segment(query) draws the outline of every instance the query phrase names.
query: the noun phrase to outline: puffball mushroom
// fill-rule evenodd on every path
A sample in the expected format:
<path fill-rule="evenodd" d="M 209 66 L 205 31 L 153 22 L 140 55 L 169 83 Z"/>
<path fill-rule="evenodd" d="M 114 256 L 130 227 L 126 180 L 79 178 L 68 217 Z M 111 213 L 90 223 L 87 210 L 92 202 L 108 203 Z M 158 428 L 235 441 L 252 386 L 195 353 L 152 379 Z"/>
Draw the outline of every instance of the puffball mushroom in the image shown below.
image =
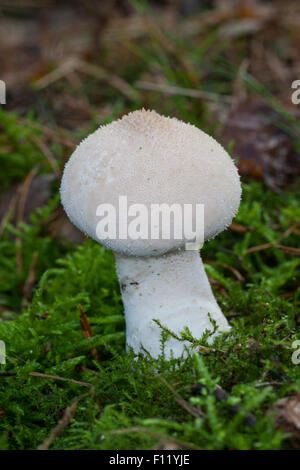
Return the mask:
<path fill-rule="evenodd" d="M 230 224 L 239 207 L 241 192 L 240 178 L 233 161 L 219 143 L 195 126 L 142 109 L 128 114 L 106 126 L 102 126 L 87 138 L 78 146 L 65 166 L 61 186 L 61 200 L 68 217 L 82 231 L 114 252 L 125 312 L 127 345 L 137 353 L 147 351 L 153 357 L 158 357 L 161 352 L 161 329 L 155 319 L 177 335 L 187 326 L 194 337 L 200 339 L 206 330 L 214 331 L 209 315 L 216 322 L 218 329 L 216 333 L 227 332 L 230 328 L 214 297 L 198 250 L 185 250 L 187 240 L 183 234 L 180 240 L 171 235 L 169 239 L 133 238 L 119 235 L 107 239 L 107 232 L 98 228 L 97 206 L 108 203 L 117 208 L 119 204 L 119 196 L 126 196 L 128 205 L 141 204 L 150 209 L 151 204 L 204 205 L 204 241 L 213 238 Z M 191 343 L 171 337 L 165 344 L 165 355 L 176 357 L 184 356 Z M 117 224 L 119 229 L 120 221 L 118 217 Z"/>

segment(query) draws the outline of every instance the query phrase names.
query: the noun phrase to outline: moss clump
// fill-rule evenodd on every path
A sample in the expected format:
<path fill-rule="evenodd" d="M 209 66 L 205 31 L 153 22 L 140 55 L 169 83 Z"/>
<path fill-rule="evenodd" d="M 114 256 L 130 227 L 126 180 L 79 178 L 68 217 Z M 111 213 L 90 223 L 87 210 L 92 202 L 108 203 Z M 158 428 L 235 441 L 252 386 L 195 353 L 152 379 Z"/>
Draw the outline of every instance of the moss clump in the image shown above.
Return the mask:
<path fill-rule="evenodd" d="M 23 258 L 30 260 L 37 245 L 43 254 L 39 270 L 43 272 L 31 302 L 18 314 L 11 312 L 20 302 L 10 271 L 16 261 L 16 243 L 11 237 L 12 227 L 8 225 L 0 244 L 1 260 L 1 289 L 3 296 L 2 320 L 0 324 L 0 338 L 6 342 L 7 364 L 1 365 L 0 388 L 0 447 L 12 449 L 33 449 L 43 442 L 61 418 L 65 409 L 88 389 L 87 394 L 79 400 L 73 421 L 59 434 L 52 444 L 52 449 L 146 449 L 171 440 L 183 448 L 224 449 L 277 449 L 291 447 L 287 436 L 275 429 L 273 416 L 265 413 L 277 400 L 298 390 L 300 385 L 300 367 L 291 362 L 292 342 L 297 339 L 297 324 L 299 320 L 299 258 L 277 248 L 278 240 L 285 232 L 287 238 L 279 243 L 296 247 L 300 236 L 291 229 L 300 218 L 298 201 L 300 194 L 299 189 L 293 189 L 281 196 L 267 190 L 259 183 L 244 185 L 242 204 L 236 222 L 248 228 L 245 233 L 229 230 L 207 244 L 202 256 L 219 302 L 233 327 L 230 333 L 219 337 L 209 346 L 205 338 L 198 342 L 183 331 L 182 339 L 193 341 L 198 352 L 184 362 L 164 360 L 163 349 L 169 333 L 162 329 L 162 356 L 157 360 L 142 357 L 136 362 L 131 353 L 125 354 L 125 329 L 121 299 L 112 254 L 90 240 L 78 247 L 61 245 L 47 237 L 42 229 L 44 217 L 55 209 L 56 199 L 33 216 L 31 225 L 22 225 L 19 234 L 22 240 Z M 86 311 L 93 335 L 86 340 L 81 329 L 79 304 Z M 34 376 L 32 372 L 61 377 L 68 381 Z M 227 394 L 227 400 L 219 400 L 216 392 L 220 386 Z M 248 253 L 249 248 L 267 244 L 271 247 Z M 97 349 L 101 362 L 96 361 L 91 353 L 92 347 Z M 92 384 L 86 388 L 68 379 Z M 29 263 L 25 264 L 25 276 Z"/>

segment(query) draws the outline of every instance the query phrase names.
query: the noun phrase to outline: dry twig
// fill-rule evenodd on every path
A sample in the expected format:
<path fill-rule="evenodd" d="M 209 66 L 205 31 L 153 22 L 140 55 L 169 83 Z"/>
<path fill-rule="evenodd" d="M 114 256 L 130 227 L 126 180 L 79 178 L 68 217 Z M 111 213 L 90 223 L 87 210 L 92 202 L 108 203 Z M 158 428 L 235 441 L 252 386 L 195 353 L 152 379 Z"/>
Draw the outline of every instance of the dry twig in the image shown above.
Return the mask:
<path fill-rule="evenodd" d="M 172 393 L 175 397 L 177 403 L 189 413 L 193 416 L 197 418 L 201 417 L 205 417 L 205 415 L 200 409 L 195 407 L 191 405 L 179 395 L 175 389 L 167 382 L 165 378 L 161 376 L 157 376 L 157 377 Z"/>
<path fill-rule="evenodd" d="M 51 445 L 55 439 L 59 436 L 63 429 L 70 424 L 75 414 L 79 401 L 87 396 L 91 393 L 89 392 L 81 395 L 69 406 L 65 410 L 62 418 L 56 426 L 52 430 L 48 438 L 46 438 L 44 442 L 37 447 L 37 450 L 48 450 Z"/>
<path fill-rule="evenodd" d="M 23 288 L 23 299 L 28 300 L 30 300 L 32 289 L 33 286 L 36 278 L 35 274 L 35 270 L 38 257 L 39 254 L 38 251 L 34 251 L 32 258 L 31 264 L 29 270 L 28 275 Z"/>
<path fill-rule="evenodd" d="M 18 206 L 17 211 L 17 227 L 23 221 L 24 215 L 25 205 L 29 190 L 31 184 L 37 172 L 38 167 L 34 167 L 28 174 L 23 183 L 20 189 L 19 196 Z M 22 242 L 20 236 L 16 236 L 16 247 L 17 269 L 19 274 L 22 274 L 23 269 L 22 254 Z"/>

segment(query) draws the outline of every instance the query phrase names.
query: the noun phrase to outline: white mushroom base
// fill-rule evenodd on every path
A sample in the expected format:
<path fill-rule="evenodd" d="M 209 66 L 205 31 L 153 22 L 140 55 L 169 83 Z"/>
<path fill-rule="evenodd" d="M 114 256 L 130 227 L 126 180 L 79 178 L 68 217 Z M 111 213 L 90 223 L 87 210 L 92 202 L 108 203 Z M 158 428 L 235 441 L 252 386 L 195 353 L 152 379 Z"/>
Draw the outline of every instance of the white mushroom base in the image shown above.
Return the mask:
<path fill-rule="evenodd" d="M 208 312 L 219 327 L 216 333 L 209 338 L 211 343 L 213 336 L 221 332 L 229 331 L 230 327 L 215 299 L 205 272 L 203 264 L 198 252 L 183 250 L 156 257 L 139 258 L 116 255 L 116 268 L 119 279 L 125 311 L 127 345 L 131 347 L 137 354 L 146 350 L 152 357 L 157 358 L 161 353 L 161 329 L 152 319 L 158 319 L 162 325 L 178 335 L 187 326 L 194 338 L 200 339 L 206 330 L 213 331 L 213 326 L 208 316 Z M 169 359 L 172 350 L 173 357 L 181 357 L 186 355 L 185 347 L 191 350 L 191 344 L 187 341 L 180 341 L 172 337 L 165 344 L 165 354 Z"/>

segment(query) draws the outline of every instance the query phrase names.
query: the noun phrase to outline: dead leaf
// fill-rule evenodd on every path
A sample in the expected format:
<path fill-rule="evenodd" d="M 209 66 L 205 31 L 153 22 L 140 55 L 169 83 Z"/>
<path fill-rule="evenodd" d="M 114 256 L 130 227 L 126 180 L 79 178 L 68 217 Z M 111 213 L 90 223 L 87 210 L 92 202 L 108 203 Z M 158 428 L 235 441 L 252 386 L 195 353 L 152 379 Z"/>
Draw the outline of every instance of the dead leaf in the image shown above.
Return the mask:
<path fill-rule="evenodd" d="M 245 99 L 235 105 L 229 114 L 222 135 L 222 142 L 225 148 L 234 140 L 233 157 L 238 159 L 239 170 L 241 175 L 256 179 L 263 179 L 268 186 L 276 190 L 292 182 L 297 175 L 300 175 L 300 158 L 294 154 L 292 147 L 292 138 L 276 126 L 273 122 L 280 121 L 280 116 L 270 106 L 263 102 L 258 100 Z"/>
<path fill-rule="evenodd" d="M 300 394 L 287 397 L 283 398 L 274 404 L 274 406 L 268 411 L 268 415 L 275 411 L 275 419 L 276 427 L 284 432 L 289 433 L 295 438 L 300 438 Z"/>

